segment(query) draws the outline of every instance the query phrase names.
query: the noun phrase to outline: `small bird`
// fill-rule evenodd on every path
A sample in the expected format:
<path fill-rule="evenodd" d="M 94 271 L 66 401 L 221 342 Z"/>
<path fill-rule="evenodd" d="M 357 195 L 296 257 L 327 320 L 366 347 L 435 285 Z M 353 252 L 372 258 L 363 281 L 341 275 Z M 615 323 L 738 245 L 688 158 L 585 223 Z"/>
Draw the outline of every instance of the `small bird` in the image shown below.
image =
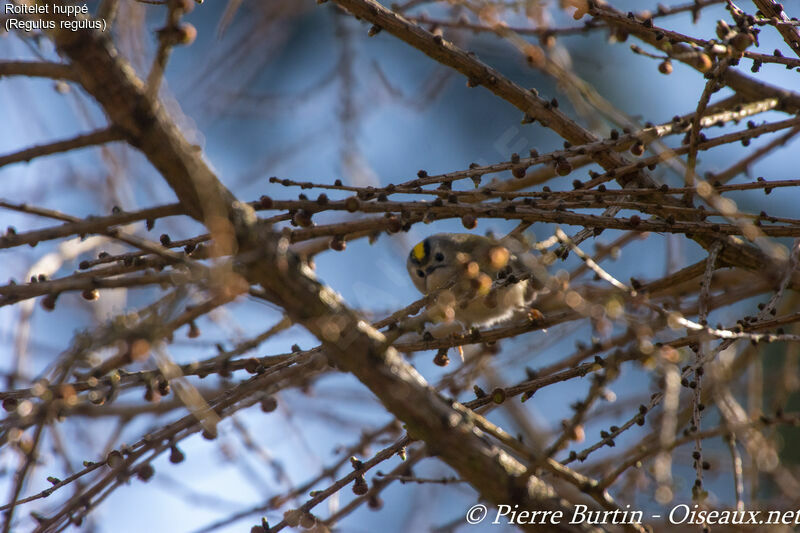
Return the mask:
<path fill-rule="evenodd" d="M 544 285 L 541 281 L 544 268 L 533 255 L 522 250 L 522 244 L 512 239 L 497 240 L 482 236 L 464 233 L 438 233 L 427 238 L 412 248 L 407 261 L 407 268 L 412 281 L 420 292 L 426 295 L 438 291 L 435 301 L 428 305 L 427 312 L 430 319 L 435 322 L 459 322 L 466 328 L 478 326 L 490 326 L 513 317 L 515 312 L 526 311 Z M 531 274 L 524 279 L 520 278 L 525 274 Z"/>

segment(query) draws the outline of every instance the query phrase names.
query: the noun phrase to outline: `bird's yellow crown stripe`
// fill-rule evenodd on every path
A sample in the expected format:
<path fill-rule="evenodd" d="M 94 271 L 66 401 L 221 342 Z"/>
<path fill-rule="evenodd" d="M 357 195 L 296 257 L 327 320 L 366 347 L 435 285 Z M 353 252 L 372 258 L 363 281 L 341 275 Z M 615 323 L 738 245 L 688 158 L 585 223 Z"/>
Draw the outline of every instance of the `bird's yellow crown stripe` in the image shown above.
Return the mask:
<path fill-rule="evenodd" d="M 421 261 L 425 256 L 425 252 L 424 241 L 414 246 L 412 253 L 414 257 L 417 261 Z"/>

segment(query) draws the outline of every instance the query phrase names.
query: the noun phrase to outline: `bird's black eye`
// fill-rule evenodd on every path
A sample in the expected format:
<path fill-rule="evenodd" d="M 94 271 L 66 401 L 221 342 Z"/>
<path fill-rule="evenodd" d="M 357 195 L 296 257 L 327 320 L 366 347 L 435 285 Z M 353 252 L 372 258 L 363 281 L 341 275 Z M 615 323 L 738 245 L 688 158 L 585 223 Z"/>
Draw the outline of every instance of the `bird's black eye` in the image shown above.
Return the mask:
<path fill-rule="evenodd" d="M 425 275 L 424 271 L 420 269 L 416 271 L 417 275 L 421 278 L 425 277 Z"/>
<path fill-rule="evenodd" d="M 435 254 L 435 260 L 439 262 L 442 262 L 444 259 L 444 255 L 440 252 L 439 252 Z"/>

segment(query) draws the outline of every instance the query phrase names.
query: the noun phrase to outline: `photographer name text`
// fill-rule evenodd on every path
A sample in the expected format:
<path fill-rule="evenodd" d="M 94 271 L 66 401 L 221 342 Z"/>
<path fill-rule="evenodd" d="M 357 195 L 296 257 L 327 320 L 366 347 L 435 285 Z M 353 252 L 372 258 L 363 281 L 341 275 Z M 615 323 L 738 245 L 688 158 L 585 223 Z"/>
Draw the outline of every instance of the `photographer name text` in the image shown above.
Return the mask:
<path fill-rule="evenodd" d="M 542 525 L 575 524 L 598 525 L 634 525 L 644 524 L 644 511 L 630 510 L 630 505 L 626 506 L 626 510 L 619 509 L 608 511 L 590 510 L 586 505 L 576 505 L 570 514 L 560 510 L 521 510 L 518 505 L 498 505 L 493 514 L 484 504 L 476 504 L 468 510 L 465 517 L 468 524 L 477 524 L 491 519 L 491 524 L 514 525 L 538 524 Z M 800 510 L 749 510 L 711 510 L 699 509 L 697 505 L 678 504 L 671 509 L 666 517 L 668 523 L 675 525 L 687 524 L 692 525 L 800 525 Z M 660 514 L 650 514 L 648 518 L 654 520 L 661 520 L 665 517 Z"/>

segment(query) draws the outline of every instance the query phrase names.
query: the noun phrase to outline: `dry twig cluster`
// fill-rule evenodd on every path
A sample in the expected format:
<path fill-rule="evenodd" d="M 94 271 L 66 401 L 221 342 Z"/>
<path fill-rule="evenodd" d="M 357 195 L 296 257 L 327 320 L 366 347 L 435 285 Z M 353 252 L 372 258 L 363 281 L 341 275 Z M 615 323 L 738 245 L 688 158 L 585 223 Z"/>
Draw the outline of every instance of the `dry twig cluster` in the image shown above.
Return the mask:
<path fill-rule="evenodd" d="M 150 56 L 125 57 L 118 49 L 130 49 L 131 7 L 117 0 L 103 0 L 94 16 L 109 21 L 114 31 L 54 29 L 40 34 L 56 48 L 61 61 L 1 61 L 0 77 L 49 78 L 79 91 L 103 111 L 107 124 L 87 133 L 1 155 L 0 168 L 87 148 L 106 152 L 120 143 L 144 156 L 174 192 L 178 202 L 81 218 L 28 200 L 3 198 L 0 208 L 49 221 L 41 229 L 8 229 L 0 242 L 6 255 L 47 248 L 31 278 L 1 284 L 0 305 L 18 308 L 17 338 L 30 331 L 35 300 L 58 321 L 74 303 L 61 302 L 72 292 L 92 303 L 115 289 L 151 288 L 148 303 L 81 332 L 36 374 L 26 373 L 25 348 L 18 345 L 0 397 L 5 411 L 1 432 L 4 454 L 16 460 L 3 513 L 4 532 L 32 522 L 36 531 L 58 531 L 83 522 L 114 492 L 159 475 L 152 464 L 166 456 L 173 464 L 183 462 L 182 441 L 198 433 L 213 441 L 221 427 L 234 432 L 256 456 L 266 454 L 236 415 L 248 406 L 275 412 L 280 392 L 308 389 L 333 373 L 351 373 L 394 418 L 380 427 L 367 426 L 314 477 L 275 495 L 251 509 L 237 510 L 205 530 L 271 515 L 252 530 L 280 531 L 291 526 L 326 532 L 363 504 L 380 509 L 382 492 L 395 482 L 450 491 L 467 483 L 481 501 L 520 508 L 569 512 L 580 503 L 605 511 L 624 510 L 644 489 L 651 506 L 690 502 L 706 509 L 796 510 L 800 495 L 797 467 L 784 456 L 785 428 L 799 422 L 798 412 L 786 408 L 797 389 L 798 252 L 800 220 L 771 214 L 777 193 L 795 194 L 800 181 L 789 174 L 750 178 L 750 169 L 774 156 L 800 132 L 800 92 L 767 82 L 766 69 L 800 70 L 800 24 L 787 12 L 798 7 L 765 0 L 742 3 L 708 0 L 625 13 L 600 0 L 538 1 L 410 1 L 390 7 L 371 0 L 336 0 L 317 8 L 360 19 L 369 37 L 388 34 L 462 77 L 468 87 L 488 91 L 519 110 L 522 123 L 552 131 L 563 139 L 563 149 L 508 154 L 498 161 L 372 185 L 273 176 L 261 198 L 236 198 L 187 136 L 161 85 L 176 47 L 193 43 L 198 31 L 183 18 L 196 7 L 191 0 L 142 1 L 135 9 L 167 15 Z M 445 220 L 459 221 L 468 231 L 485 221 L 513 222 L 519 235 L 538 222 L 561 228 L 534 248 L 551 267 L 550 292 L 531 319 L 437 338 L 428 334 L 396 338 L 394 332 L 426 305 L 423 298 L 376 320 L 349 306 L 311 274 L 310 263 L 328 253 L 346 269 L 350 243 Z M 633 42 L 631 53 L 653 59 L 652 76 L 669 75 L 678 63 L 692 69 L 705 85 L 683 114 L 663 123 L 639 123 L 615 108 L 561 60 L 570 36 L 599 33 L 609 36 L 610 43 Z M 178 365 L 168 351 L 176 335 L 200 336 L 200 323 L 244 297 L 272 303 L 284 317 L 231 348 Z M 641 254 L 648 234 L 677 236 L 704 249 L 704 258 L 642 279 L 619 280 L 614 259 L 618 253 Z M 523 87 L 464 47 L 472 34 L 496 36 L 524 58 L 529 67 L 560 84 L 574 113 L 535 89 Z M 537 427 L 522 403 L 544 389 L 573 381 L 587 384 L 556 432 Z M 59 437 L 65 423 L 86 424 L 86 417 L 117 419 L 119 429 L 105 441 L 103 457 L 84 457 L 83 467 L 72 466 L 76 451 Z M 438 383 L 431 384 L 408 362 L 415 352 L 443 353 L 466 346 L 466 362 L 447 366 Z M 575 339 L 575 350 L 544 366 L 529 363 L 541 349 L 528 339 L 544 330 L 561 331 Z M 524 524 L 522 529 L 539 531 L 670 530 L 665 518 L 640 524 Z M 278 334 L 300 326 L 318 338 L 318 347 L 263 354 L 260 347 Z M 192 219 L 205 228 L 187 239 L 153 238 L 154 226 L 174 217 Z M 361 43 L 342 30 L 337 35 L 346 50 L 336 72 L 347 92 Z M 698 156 L 737 144 L 747 147 L 722 171 L 704 171 Z M 614 387 L 633 372 L 652 376 L 652 383 L 610 401 Z M 68 465 L 42 489 L 36 476 L 57 466 L 43 460 L 45 443 Z M 415 466 L 433 461 L 447 463 L 451 473 L 438 479 L 415 475 Z M 326 513 L 318 506 L 350 484 L 356 497 Z M 160 424 L 123 443 L 118 434 L 149 416 Z M 745 192 L 763 194 L 758 213 L 739 208 L 733 198 Z M 689 12 L 699 38 L 670 29 L 672 20 Z M 572 12 L 577 23 L 559 28 L 549 24 L 548 9 Z M 766 53 L 758 46 L 768 33 L 779 36 L 787 53 Z M 344 98 L 340 120 L 349 128 L 359 102 Z M 290 18 L 301 7 L 248 6 Z M 242 6 L 230 1 L 219 26 L 226 29 Z M 712 326 L 707 317 L 728 310 L 740 318 Z M 711 31 L 705 12 L 722 7 L 725 17 Z M 516 383 L 504 385 L 497 368 L 512 365 Z M 692 483 L 680 479 L 675 469 L 689 466 L 695 471 Z M 733 491 L 732 500 L 709 488 L 708 480 Z M 614 233 L 612 242 L 590 244 L 607 230 Z M 599 421 L 607 425 L 598 436 L 584 430 Z M 570 271 L 557 269 L 575 256 L 581 261 Z M 59 22 L 64 15 L 30 15 Z M 764 301 L 747 314 L 754 297 Z M 461 526 L 462 516 L 441 530 Z M 376 445 L 380 451 L 355 458 Z M 391 471 L 375 473 L 391 460 Z M 491 420 L 509 420 L 506 429 Z"/>

